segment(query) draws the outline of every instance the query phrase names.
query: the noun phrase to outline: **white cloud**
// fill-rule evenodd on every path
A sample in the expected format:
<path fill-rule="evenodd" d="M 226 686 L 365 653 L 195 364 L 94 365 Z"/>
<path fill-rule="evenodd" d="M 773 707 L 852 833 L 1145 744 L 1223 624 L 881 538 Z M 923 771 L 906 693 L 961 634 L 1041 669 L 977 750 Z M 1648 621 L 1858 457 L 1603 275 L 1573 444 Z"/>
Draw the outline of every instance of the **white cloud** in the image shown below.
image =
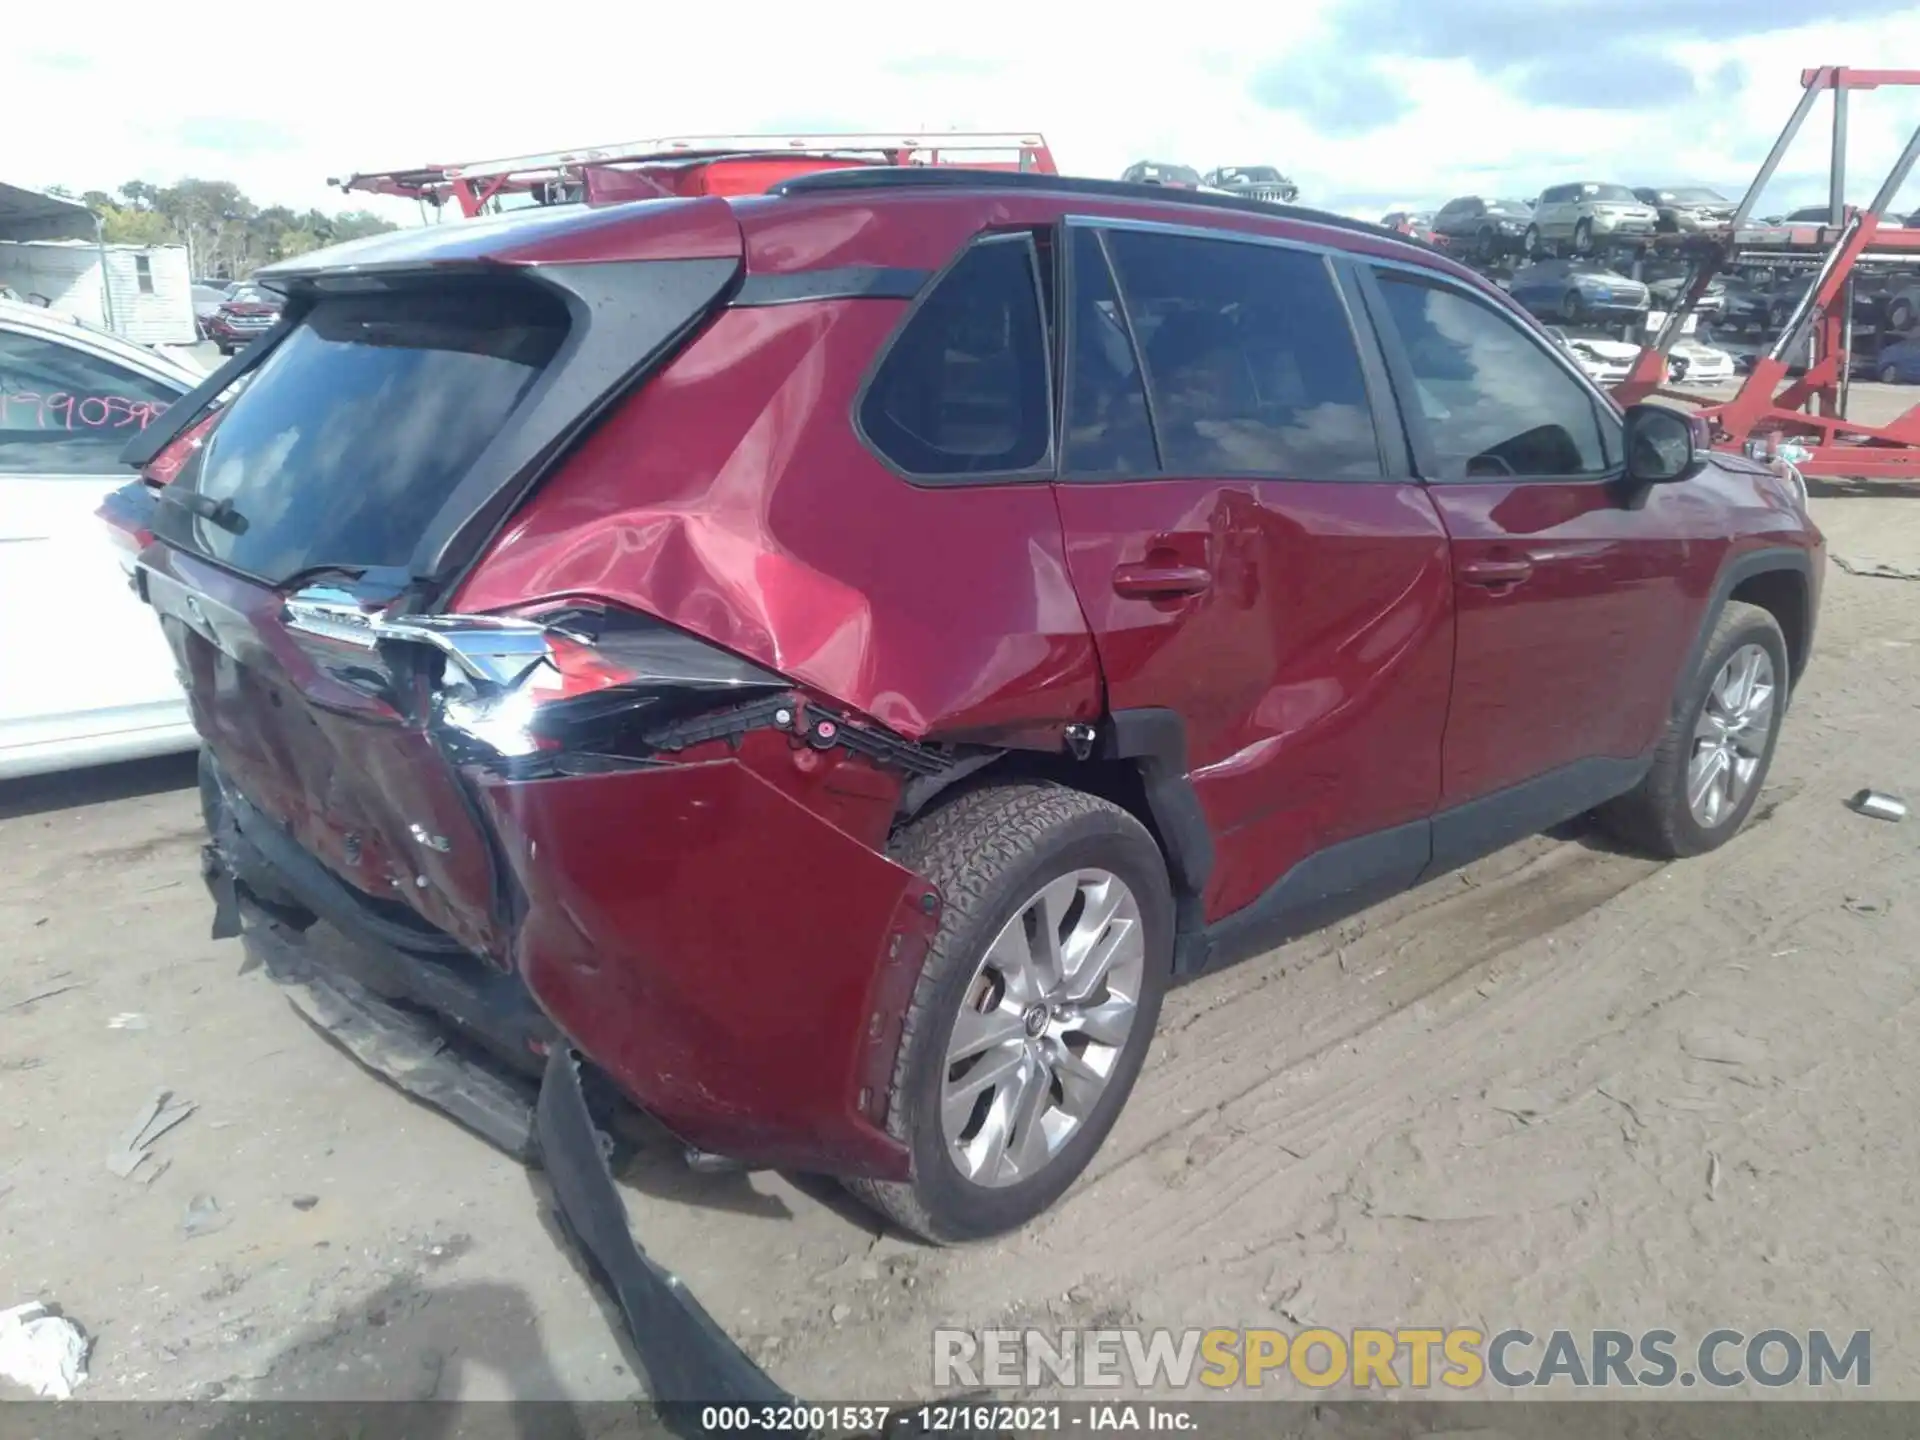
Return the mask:
<path fill-rule="evenodd" d="M 1712 99 L 1653 109 L 1584 108 L 1577 93 L 1552 109 L 1525 103 L 1463 62 L 1386 57 L 1377 67 L 1411 108 L 1393 125 L 1369 132 L 1256 101 L 1255 76 L 1315 42 L 1338 0 L 1296 0 L 1283 14 L 1205 0 L 1121 21 L 1110 12 L 977 0 L 964 17 L 861 0 L 821 7 L 739 0 L 727 6 L 548 0 L 531 10 L 457 11 L 405 1 L 333 0 L 323 9 L 267 10 L 238 24 L 203 23 L 129 0 L 95 0 L 84 26 L 40 39 L 16 26 L 0 59 L 0 95 L 14 122 L 0 179 L 110 190 L 127 179 L 230 178 L 258 202 L 345 209 L 368 202 L 327 189 L 327 177 L 348 171 L 487 157 L 655 135 L 788 129 L 1040 128 L 1068 173 L 1113 176 L 1134 159 L 1277 164 L 1302 183 L 1306 198 L 1364 212 L 1393 200 L 1437 201 L 1459 192 L 1529 193 L 1559 177 L 1739 184 L 1752 174 L 1798 96 L 1798 71 L 1810 61 L 1920 53 L 1920 12 L 1717 42 L 1691 41 L 1662 52 L 1703 80 L 1731 74 L 1745 81 Z M 1865 199 L 1920 112 L 1920 91 L 1857 95 L 1852 125 L 1856 199 Z M 1825 124 L 1816 122 L 1783 168 L 1797 188 L 1779 200 L 1814 199 L 1825 162 Z M 385 202 L 399 220 L 413 209 Z"/>

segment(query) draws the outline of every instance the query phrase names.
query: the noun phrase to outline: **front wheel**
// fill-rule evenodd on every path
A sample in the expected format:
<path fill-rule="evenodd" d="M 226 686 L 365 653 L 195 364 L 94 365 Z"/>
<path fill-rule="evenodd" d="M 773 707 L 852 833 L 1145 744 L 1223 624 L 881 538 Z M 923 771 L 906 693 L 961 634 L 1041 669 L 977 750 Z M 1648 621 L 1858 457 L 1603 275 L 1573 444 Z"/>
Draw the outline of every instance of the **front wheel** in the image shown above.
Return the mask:
<path fill-rule="evenodd" d="M 1539 260 L 1543 254 L 1542 236 L 1538 225 L 1530 225 L 1527 229 L 1524 236 L 1523 245 L 1525 256 L 1531 260 Z"/>
<path fill-rule="evenodd" d="M 1761 791 L 1777 741 L 1789 694 L 1789 660 L 1780 626 L 1767 610 L 1743 602 L 1728 602 L 1641 785 L 1600 810 L 1601 821 L 1621 838 L 1664 858 L 1684 858 L 1717 849 L 1738 833 Z"/>
<path fill-rule="evenodd" d="M 1905 332 L 1913 323 L 1913 307 L 1905 300 L 1895 301 L 1888 311 L 1888 328 L 1896 332 Z"/>
<path fill-rule="evenodd" d="M 908 1010 L 889 1097 L 887 1127 L 909 1150 L 911 1171 L 906 1181 L 849 1180 L 852 1192 L 909 1231 L 939 1243 L 966 1241 L 1017 1228 L 1048 1208 L 1086 1168 L 1122 1108 L 1146 1055 L 1171 969 L 1174 909 L 1164 861 L 1151 835 L 1133 815 L 1106 800 L 1053 784 L 994 784 L 965 794 L 905 828 L 890 851 L 897 861 L 936 884 L 946 907 Z"/>
<path fill-rule="evenodd" d="M 1899 382 L 1899 372 L 1896 366 L 1886 365 L 1880 368 L 1878 378 L 1881 383 L 1892 384 Z"/>
<path fill-rule="evenodd" d="M 1573 235 L 1573 247 L 1576 254 L 1585 254 L 1591 249 L 1593 235 L 1591 222 L 1584 219 L 1577 223 Z"/>

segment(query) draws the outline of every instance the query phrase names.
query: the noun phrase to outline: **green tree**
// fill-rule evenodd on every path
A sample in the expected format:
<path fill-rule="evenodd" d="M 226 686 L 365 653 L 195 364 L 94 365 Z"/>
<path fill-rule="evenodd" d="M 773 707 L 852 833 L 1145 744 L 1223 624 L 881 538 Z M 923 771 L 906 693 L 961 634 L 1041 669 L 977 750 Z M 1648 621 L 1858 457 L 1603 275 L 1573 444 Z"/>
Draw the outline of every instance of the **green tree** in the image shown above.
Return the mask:
<path fill-rule="evenodd" d="M 145 245 L 182 244 L 189 248 L 196 274 L 240 278 L 262 265 L 342 241 L 396 229 L 393 224 L 365 210 L 328 215 L 314 209 L 299 214 L 283 206 L 258 207 L 234 182 L 187 177 L 168 187 L 136 179 L 120 185 L 115 193 L 89 189 L 79 198 L 102 217 L 103 236 L 110 242 Z"/>

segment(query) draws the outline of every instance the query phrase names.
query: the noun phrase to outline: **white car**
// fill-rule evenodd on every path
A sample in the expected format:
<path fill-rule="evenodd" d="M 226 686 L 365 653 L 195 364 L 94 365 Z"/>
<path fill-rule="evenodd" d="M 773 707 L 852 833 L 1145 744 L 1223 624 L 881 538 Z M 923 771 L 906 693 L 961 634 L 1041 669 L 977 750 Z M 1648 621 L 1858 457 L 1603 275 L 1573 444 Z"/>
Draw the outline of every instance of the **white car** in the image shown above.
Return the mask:
<path fill-rule="evenodd" d="M 1626 342 L 1570 337 L 1559 327 L 1548 327 L 1549 333 L 1570 353 L 1582 370 L 1598 384 L 1612 384 L 1626 379 L 1641 350 L 1640 346 Z"/>
<path fill-rule="evenodd" d="M 8 618 L 0 633 L 0 779 L 190 749 L 197 743 L 168 647 L 151 613 L 133 594 L 113 543 L 95 511 L 105 498 L 134 478 L 118 461 L 122 448 L 147 422 L 205 378 L 186 364 L 37 306 L 0 300 L 0 614 Z"/>
<path fill-rule="evenodd" d="M 1669 353 L 1670 360 L 1677 363 L 1675 379 L 1696 384 L 1714 384 L 1732 381 L 1737 377 L 1734 358 L 1729 352 L 1695 341 L 1686 340 L 1674 343 Z"/>

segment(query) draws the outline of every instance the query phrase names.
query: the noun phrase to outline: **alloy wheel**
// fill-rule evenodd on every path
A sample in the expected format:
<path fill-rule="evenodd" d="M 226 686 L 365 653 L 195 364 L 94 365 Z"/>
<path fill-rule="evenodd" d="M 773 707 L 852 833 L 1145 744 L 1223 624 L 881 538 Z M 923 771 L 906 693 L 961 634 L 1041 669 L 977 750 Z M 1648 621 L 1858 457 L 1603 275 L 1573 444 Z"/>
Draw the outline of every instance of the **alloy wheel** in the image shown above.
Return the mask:
<path fill-rule="evenodd" d="M 1080 869 L 1051 881 L 1025 902 L 995 937 L 965 991 L 949 1042 L 940 1101 L 943 1134 L 956 1169 L 974 1184 L 996 1188 L 1026 1181 L 1052 1161 L 1092 1114 L 1114 1073 L 1133 1028 L 1145 973 L 1146 947 L 1139 903 L 1125 882 L 1105 869 Z"/>
<path fill-rule="evenodd" d="M 1687 800 L 1693 819 L 1707 831 L 1721 827 L 1739 810 L 1761 766 L 1774 723 L 1777 686 L 1773 661 L 1765 647 L 1753 642 L 1739 647 L 1729 656 L 1710 685 L 1694 729 L 1694 743 L 1687 770 Z"/>

